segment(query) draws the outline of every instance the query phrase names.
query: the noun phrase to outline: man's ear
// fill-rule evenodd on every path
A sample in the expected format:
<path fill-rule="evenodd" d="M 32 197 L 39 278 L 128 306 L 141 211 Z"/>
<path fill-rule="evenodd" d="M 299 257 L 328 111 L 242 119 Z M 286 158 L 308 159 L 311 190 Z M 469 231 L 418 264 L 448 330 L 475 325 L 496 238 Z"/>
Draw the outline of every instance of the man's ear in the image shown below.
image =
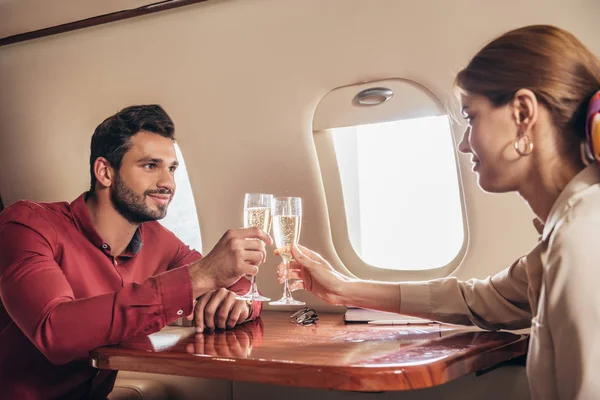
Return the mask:
<path fill-rule="evenodd" d="M 111 186 L 113 182 L 114 176 L 114 170 L 109 163 L 108 160 L 103 157 L 98 157 L 94 163 L 94 173 L 96 177 L 97 183 L 106 188 Z"/>
<path fill-rule="evenodd" d="M 520 126 L 523 132 L 529 131 L 537 121 L 539 110 L 539 104 L 536 96 L 530 89 L 520 89 L 515 94 L 512 101 L 513 113 L 516 125 Z"/>

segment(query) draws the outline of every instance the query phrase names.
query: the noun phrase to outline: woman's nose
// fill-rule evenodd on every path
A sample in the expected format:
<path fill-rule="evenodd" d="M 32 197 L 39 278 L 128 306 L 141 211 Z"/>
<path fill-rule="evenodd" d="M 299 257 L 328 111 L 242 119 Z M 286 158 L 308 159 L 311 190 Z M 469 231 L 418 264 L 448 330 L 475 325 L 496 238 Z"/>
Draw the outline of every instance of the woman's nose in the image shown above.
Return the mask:
<path fill-rule="evenodd" d="M 458 149 L 460 152 L 465 153 L 471 153 L 471 149 L 469 143 L 469 132 L 470 128 L 467 128 L 464 133 L 462 139 L 459 144 Z"/>

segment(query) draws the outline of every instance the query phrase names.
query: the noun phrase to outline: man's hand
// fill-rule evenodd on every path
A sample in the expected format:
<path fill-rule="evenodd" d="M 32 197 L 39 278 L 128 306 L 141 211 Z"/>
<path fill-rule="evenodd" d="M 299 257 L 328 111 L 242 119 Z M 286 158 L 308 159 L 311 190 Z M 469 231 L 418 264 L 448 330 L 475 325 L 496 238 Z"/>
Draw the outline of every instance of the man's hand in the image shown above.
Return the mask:
<path fill-rule="evenodd" d="M 203 332 L 205 328 L 212 329 L 221 328 L 219 329 L 231 328 L 247 320 L 250 314 L 250 309 L 245 300 L 236 300 L 237 294 L 222 287 L 221 289 L 207 293 L 198 298 L 195 306 L 194 315 L 188 316 L 188 319 L 195 317 L 196 332 Z"/>
<path fill-rule="evenodd" d="M 243 276 L 248 275 L 255 275 L 258 271 L 258 267 L 266 258 L 265 244 L 273 244 L 270 236 L 258 228 L 229 229 L 211 251 L 205 257 L 194 263 L 190 264 L 189 269 L 192 281 L 193 295 L 195 299 L 208 292 L 225 287 L 229 287 Z"/>

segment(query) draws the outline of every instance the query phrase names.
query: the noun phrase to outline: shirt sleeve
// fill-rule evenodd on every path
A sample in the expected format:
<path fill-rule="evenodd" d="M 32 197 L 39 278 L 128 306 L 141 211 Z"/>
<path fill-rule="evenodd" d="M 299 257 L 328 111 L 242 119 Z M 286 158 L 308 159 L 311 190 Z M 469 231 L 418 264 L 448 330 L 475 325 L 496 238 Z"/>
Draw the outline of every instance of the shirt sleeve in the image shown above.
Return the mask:
<path fill-rule="evenodd" d="M 600 328 L 600 292 L 598 285 L 600 278 L 599 262 L 600 258 L 600 249 L 597 242 L 597 234 L 600 230 L 600 219 L 586 216 L 571 223 L 567 222 L 559 229 L 550 245 L 544 285 L 547 294 L 545 308 L 546 322 L 555 359 L 554 363 L 559 397 L 563 399 L 586 399 L 597 398 L 600 391 L 600 382 L 597 378 L 597 373 L 600 369 L 600 342 L 596 336 Z"/>
<path fill-rule="evenodd" d="M 172 264 L 169 268 L 172 269 L 187 265 L 202 258 L 201 254 L 188 246 L 180 240 L 173 234 L 169 231 L 176 241 L 175 247 L 177 248 Z M 227 289 L 238 294 L 244 294 L 248 292 L 250 288 L 250 280 L 243 278 L 241 278 Z M 262 302 L 252 302 L 251 320 L 259 316 L 262 310 L 263 306 Z"/>
<path fill-rule="evenodd" d="M 192 289 L 188 268 L 181 268 L 151 277 L 142 283 L 128 284 L 118 291 L 88 298 L 75 298 L 74 292 L 62 270 L 55 260 L 56 253 L 60 251 L 56 244 L 56 233 L 50 223 L 33 210 L 24 213 L 17 220 L 4 218 L 0 226 L 0 297 L 5 308 L 12 319 L 33 344 L 54 364 L 64 364 L 76 359 L 86 358 L 91 350 L 98 347 L 113 344 L 132 337 L 156 332 L 181 315 L 189 315 L 192 310 Z"/>
<path fill-rule="evenodd" d="M 454 277 L 439 279 L 423 282 L 400 283 L 400 313 L 417 316 L 447 323 L 466 325 L 476 325 L 484 329 L 494 330 L 499 329 L 517 329 L 526 328 L 531 325 L 531 313 L 528 298 L 528 290 L 527 261 L 529 257 L 539 256 L 539 245 L 526 256 L 519 259 L 506 269 L 486 279 L 473 279 L 466 281 L 461 281 Z"/>

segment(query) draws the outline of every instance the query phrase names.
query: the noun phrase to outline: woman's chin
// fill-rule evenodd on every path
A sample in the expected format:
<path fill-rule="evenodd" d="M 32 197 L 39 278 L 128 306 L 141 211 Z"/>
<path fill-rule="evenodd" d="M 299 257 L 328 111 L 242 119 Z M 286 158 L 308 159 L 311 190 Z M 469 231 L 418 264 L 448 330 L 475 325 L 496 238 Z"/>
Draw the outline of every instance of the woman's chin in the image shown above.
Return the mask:
<path fill-rule="evenodd" d="M 478 173 L 478 184 L 481 189 L 486 192 L 491 193 L 503 193 L 508 192 L 513 190 L 507 187 L 507 186 L 502 184 L 502 183 L 495 179 L 490 179 Z"/>

